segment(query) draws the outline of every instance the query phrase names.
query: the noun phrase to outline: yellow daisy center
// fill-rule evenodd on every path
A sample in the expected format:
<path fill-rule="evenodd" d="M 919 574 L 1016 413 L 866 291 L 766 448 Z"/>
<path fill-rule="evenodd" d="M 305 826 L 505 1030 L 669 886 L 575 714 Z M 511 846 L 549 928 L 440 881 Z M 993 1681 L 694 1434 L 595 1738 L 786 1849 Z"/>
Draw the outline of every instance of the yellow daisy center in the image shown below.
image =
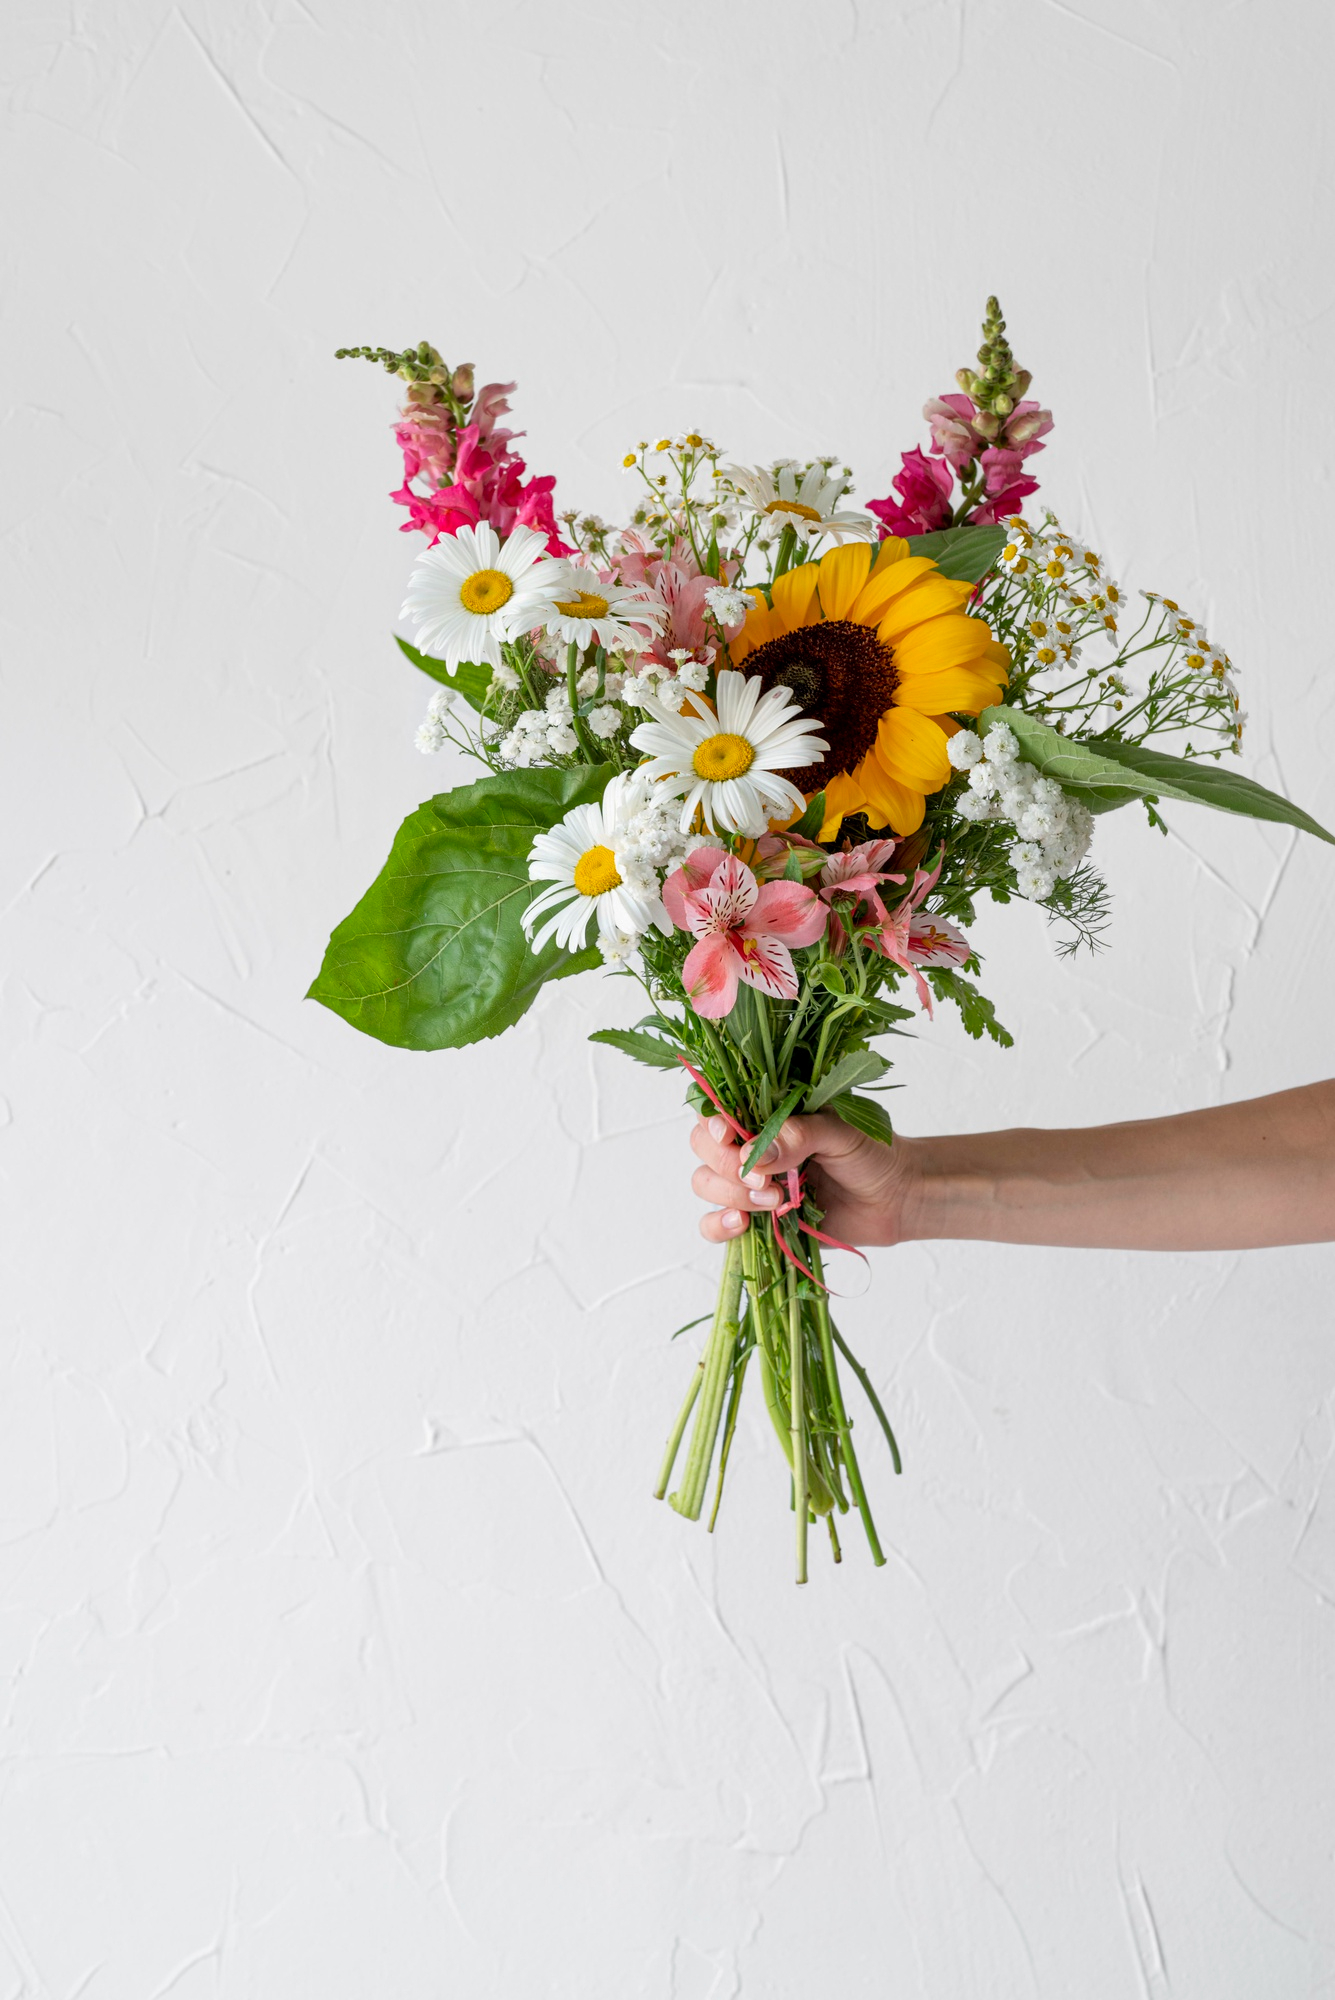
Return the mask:
<path fill-rule="evenodd" d="M 510 577 L 496 568 L 485 568 L 469 575 L 460 586 L 460 600 L 465 610 L 475 615 L 486 616 L 500 609 L 513 596 L 514 584 Z"/>
<path fill-rule="evenodd" d="M 595 898 L 620 885 L 622 880 L 617 868 L 613 850 L 605 845 L 595 845 L 583 853 L 575 867 L 573 879 L 576 890 L 585 897 Z"/>
<path fill-rule="evenodd" d="M 609 609 L 608 599 L 597 594 L 581 591 L 574 600 L 557 600 L 555 608 L 564 616 L 591 620 L 606 616 Z"/>
<path fill-rule="evenodd" d="M 790 514 L 808 521 L 820 521 L 822 517 L 819 510 L 794 500 L 777 499 L 766 504 L 763 510 L 767 515 Z"/>
<path fill-rule="evenodd" d="M 753 763 L 755 753 L 751 744 L 742 736 L 730 733 L 719 733 L 705 739 L 694 750 L 692 762 L 697 777 L 714 782 L 721 782 L 743 776 Z"/>

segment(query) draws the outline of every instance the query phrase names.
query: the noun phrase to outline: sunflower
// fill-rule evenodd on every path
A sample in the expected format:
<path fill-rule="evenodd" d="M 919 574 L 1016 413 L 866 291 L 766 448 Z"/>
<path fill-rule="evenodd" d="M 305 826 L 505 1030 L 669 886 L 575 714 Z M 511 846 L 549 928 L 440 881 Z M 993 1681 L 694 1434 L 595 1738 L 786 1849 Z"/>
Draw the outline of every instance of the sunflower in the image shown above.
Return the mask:
<path fill-rule="evenodd" d="M 810 796 L 825 791 L 827 814 L 823 837 L 832 839 L 844 814 L 863 813 L 869 825 L 911 835 L 923 823 L 925 797 L 941 789 L 953 775 L 946 751 L 955 713 L 974 715 L 999 700 L 1010 658 L 983 620 L 961 614 L 974 586 L 945 578 L 931 559 L 911 556 L 906 540 L 889 536 L 876 554 L 865 544 L 850 543 L 783 575 L 772 587 L 772 608 L 756 593 L 741 634 L 730 642 L 731 663 L 766 687 L 787 686 L 807 715 L 818 717 L 830 747 L 820 763 L 784 774 Z"/>

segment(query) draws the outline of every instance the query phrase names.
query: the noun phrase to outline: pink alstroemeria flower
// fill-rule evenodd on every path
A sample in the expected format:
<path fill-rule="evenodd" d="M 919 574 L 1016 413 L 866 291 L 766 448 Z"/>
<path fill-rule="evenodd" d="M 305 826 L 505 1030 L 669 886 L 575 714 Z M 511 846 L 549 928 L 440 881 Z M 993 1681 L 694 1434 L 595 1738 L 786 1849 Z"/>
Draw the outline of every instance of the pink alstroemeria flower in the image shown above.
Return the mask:
<path fill-rule="evenodd" d="M 864 941 L 912 976 L 920 1001 L 930 1016 L 933 1011 L 931 992 L 919 968 L 924 965 L 963 964 L 971 954 L 965 935 L 943 919 L 921 916 L 918 907 L 937 881 L 944 857 L 944 850 L 932 871 L 915 870 L 914 885 L 879 932 L 869 935 Z"/>
<path fill-rule="evenodd" d="M 698 941 L 686 958 L 682 975 L 684 988 L 696 1013 L 710 1019 L 729 1014 L 737 1000 L 739 979 L 775 999 L 795 999 L 799 988 L 790 950 L 815 943 L 825 929 L 828 912 L 814 891 L 797 882 L 773 881 L 760 884 L 745 863 L 714 848 L 698 848 L 664 881 L 663 902 L 677 927 L 692 932 Z"/>
<path fill-rule="evenodd" d="M 904 883 L 905 874 L 886 872 L 884 865 L 891 857 L 897 843 L 894 839 L 880 839 L 832 854 L 820 874 L 819 894 L 831 907 L 829 937 L 832 954 L 838 957 L 846 947 L 847 933 L 839 914 L 839 898 L 848 899 L 845 906 L 855 914 L 864 906 L 870 917 L 884 926 L 892 921 L 878 893 L 883 882 Z"/>

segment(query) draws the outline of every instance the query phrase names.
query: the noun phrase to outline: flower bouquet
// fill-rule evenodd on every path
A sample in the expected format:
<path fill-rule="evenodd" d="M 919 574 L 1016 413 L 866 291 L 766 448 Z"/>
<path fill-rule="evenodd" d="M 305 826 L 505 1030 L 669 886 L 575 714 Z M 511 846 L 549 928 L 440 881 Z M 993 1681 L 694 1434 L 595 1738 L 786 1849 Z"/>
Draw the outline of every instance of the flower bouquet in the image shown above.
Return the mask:
<path fill-rule="evenodd" d="M 452 1048 L 502 1032 L 520 1018 L 546 983 L 602 965 L 642 987 L 647 1011 L 634 1029 L 603 1029 L 592 1038 L 682 1079 L 691 1103 L 728 1120 L 753 1170 L 791 1114 L 824 1110 L 889 1146 L 883 1043 L 920 1009 L 953 1004 L 971 1036 L 1012 1041 L 974 979 L 980 964 L 968 934 L 978 896 L 1035 901 L 1062 930 L 1065 950 L 1098 944 L 1108 891 L 1087 856 L 1098 816 L 1134 804 L 1159 828 L 1164 802 L 1192 802 L 1327 834 L 1305 813 L 1233 768 L 1243 726 L 1230 659 L 1174 600 L 1145 592 L 1133 613 L 1098 553 L 1031 505 L 1052 416 L 1031 400 L 990 299 L 977 364 L 925 407 L 931 450 L 905 453 L 890 496 L 850 507 L 851 472 L 834 457 L 739 468 L 699 431 L 640 443 L 624 457 L 637 497 L 624 526 L 555 509 L 552 477 L 532 477 L 502 422 L 514 384 L 475 387 L 472 367 L 449 368 L 434 348 L 340 350 L 376 360 L 409 385 L 396 436 L 403 453 L 405 528 L 429 537 L 406 588 L 407 660 L 438 684 L 417 738 L 425 753 L 452 743 L 485 766 L 479 781 L 433 797 L 405 819 L 379 877 L 333 935 L 311 994 L 362 1031 L 409 1050 Z M 856 1509 L 874 1562 L 884 1561 L 846 1391 L 845 1370 L 864 1393 L 897 1472 L 901 1459 L 887 1413 L 833 1320 L 824 1259 L 835 1243 L 801 1174 L 788 1173 L 777 1205 L 726 1247 L 715 1309 L 668 1438 L 655 1489 L 686 1519 L 716 1518 L 747 1374 L 757 1376 L 784 1463 L 802 1582 L 811 1527 L 821 1523 L 838 1562 L 841 1520 Z"/>

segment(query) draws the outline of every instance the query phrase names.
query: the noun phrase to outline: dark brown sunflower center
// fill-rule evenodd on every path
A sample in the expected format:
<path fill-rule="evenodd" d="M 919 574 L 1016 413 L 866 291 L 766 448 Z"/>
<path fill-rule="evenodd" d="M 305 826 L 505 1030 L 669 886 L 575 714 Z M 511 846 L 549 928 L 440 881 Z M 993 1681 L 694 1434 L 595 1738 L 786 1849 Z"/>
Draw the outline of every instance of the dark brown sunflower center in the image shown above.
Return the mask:
<path fill-rule="evenodd" d="M 874 745 L 880 720 L 890 705 L 899 680 L 891 648 L 878 639 L 872 628 L 851 621 L 832 620 L 808 625 L 763 644 L 745 658 L 741 668 L 747 676 L 760 678 L 766 690 L 776 685 L 788 687 L 804 712 L 820 720 L 831 749 L 819 765 L 782 773 L 808 795 L 826 786 L 837 775 L 853 771 Z"/>

